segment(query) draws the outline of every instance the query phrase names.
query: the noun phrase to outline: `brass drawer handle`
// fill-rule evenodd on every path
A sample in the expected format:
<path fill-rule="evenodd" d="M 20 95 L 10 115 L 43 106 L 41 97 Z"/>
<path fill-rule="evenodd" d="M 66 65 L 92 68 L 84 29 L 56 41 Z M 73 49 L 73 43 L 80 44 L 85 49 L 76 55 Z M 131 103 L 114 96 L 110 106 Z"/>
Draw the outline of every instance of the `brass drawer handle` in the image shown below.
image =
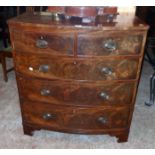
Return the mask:
<path fill-rule="evenodd" d="M 55 118 L 55 115 L 54 115 L 50 113 L 46 113 L 44 114 L 43 114 L 42 118 L 45 120 L 50 120 Z"/>
<path fill-rule="evenodd" d="M 39 70 L 39 72 L 46 73 L 49 71 L 49 66 L 44 64 L 42 65 L 40 65 Z"/>
<path fill-rule="evenodd" d="M 42 35 L 36 42 L 36 46 L 39 48 L 43 49 L 48 47 L 48 43 L 43 37 Z"/>
<path fill-rule="evenodd" d="M 42 89 L 40 92 L 40 93 L 42 96 L 46 96 L 50 95 L 51 91 L 50 93 L 50 90 L 46 89 Z"/>
<path fill-rule="evenodd" d="M 104 92 L 101 92 L 99 95 L 102 100 L 109 100 L 109 95 Z"/>
<path fill-rule="evenodd" d="M 116 50 L 117 49 L 117 45 L 115 41 L 111 39 L 110 39 L 106 41 L 105 41 L 103 45 L 104 48 L 108 50 Z"/>
<path fill-rule="evenodd" d="M 31 67 L 28 67 L 29 72 L 30 71 L 34 71 L 34 68 L 30 66 Z"/>
<path fill-rule="evenodd" d="M 105 117 L 101 116 L 97 119 L 99 123 L 100 122 L 102 124 L 107 124 L 107 119 Z"/>
<path fill-rule="evenodd" d="M 101 70 L 101 72 L 105 74 L 110 75 L 113 73 L 111 68 L 107 67 L 103 67 Z"/>
<path fill-rule="evenodd" d="M 30 66 L 29 68 L 28 66 L 28 70 L 32 72 L 36 71 L 44 73 L 47 73 L 48 72 L 50 67 L 48 65 L 42 64 L 44 65 L 40 65 L 38 70 L 37 70 Z"/>

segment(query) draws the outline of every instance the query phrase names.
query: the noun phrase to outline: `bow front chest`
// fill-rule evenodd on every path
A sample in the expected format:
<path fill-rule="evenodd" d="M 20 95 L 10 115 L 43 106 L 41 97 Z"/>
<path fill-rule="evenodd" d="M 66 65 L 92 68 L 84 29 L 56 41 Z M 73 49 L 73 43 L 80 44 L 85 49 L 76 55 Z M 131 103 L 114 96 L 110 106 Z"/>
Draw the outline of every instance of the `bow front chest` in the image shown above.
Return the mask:
<path fill-rule="evenodd" d="M 144 24 L 138 17 L 118 16 L 115 22 L 109 23 L 101 22 L 83 23 L 78 20 L 74 19 L 55 21 L 49 16 L 37 14 L 26 13 L 8 21 L 13 50 L 15 69 L 20 101 L 24 133 L 30 135 L 36 130 L 44 129 L 71 133 L 88 134 L 107 134 L 118 137 L 118 142 L 123 142 L 127 141 L 133 113 L 136 95 L 143 57 L 148 26 Z"/>

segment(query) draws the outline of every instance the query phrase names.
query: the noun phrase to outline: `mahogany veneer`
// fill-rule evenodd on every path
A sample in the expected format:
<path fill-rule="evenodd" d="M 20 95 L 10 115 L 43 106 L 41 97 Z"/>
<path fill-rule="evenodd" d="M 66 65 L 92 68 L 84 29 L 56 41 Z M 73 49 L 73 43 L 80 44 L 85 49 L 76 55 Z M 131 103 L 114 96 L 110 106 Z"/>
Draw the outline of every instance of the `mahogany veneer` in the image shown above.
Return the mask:
<path fill-rule="evenodd" d="M 19 92 L 20 101 L 23 123 L 24 134 L 32 135 L 35 130 L 45 129 L 71 133 L 92 134 L 107 134 L 118 137 L 118 142 L 123 142 L 127 141 L 130 128 L 140 74 L 148 26 L 136 17 L 123 16 L 119 15 L 114 23 L 106 23 L 101 17 L 99 21 L 95 20 L 90 23 L 83 23 L 76 19 L 65 19 L 57 21 L 51 20 L 50 16 L 41 15 L 37 13 L 27 13 L 8 21 L 11 37 L 17 81 Z"/>

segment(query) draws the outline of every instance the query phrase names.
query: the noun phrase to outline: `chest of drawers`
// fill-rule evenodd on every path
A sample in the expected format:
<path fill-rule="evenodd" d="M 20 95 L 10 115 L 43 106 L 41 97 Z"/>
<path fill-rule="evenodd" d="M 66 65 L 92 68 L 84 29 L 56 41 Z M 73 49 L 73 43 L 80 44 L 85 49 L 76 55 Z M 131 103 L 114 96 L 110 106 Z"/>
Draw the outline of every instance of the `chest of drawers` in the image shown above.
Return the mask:
<path fill-rule="evenodd" d="M 71 133 L 90 134 L 107 134 L 118 137 L 118 142 L 123 142 L 127 141 L 135 102 L 136 95 L 143 57 L 145 43 L 148 27 L 142 21 L 135 17 L 127 19 L 127 16 L 120 16 L 114 24 L 109 23 L 105 25 L 95 23 L 93 24 L 76 24 L 76 19 L 73 23 L 69 21 L 52 21 L 50 16 L 43 16 L 36 14 L 29 14 L 27 13 L 8 21 L 13 51 L 17 83 L 19 92 L 20 104 L 22 116 L 24 133 L 30 135 L 36 130 L 44 129 Z"/>

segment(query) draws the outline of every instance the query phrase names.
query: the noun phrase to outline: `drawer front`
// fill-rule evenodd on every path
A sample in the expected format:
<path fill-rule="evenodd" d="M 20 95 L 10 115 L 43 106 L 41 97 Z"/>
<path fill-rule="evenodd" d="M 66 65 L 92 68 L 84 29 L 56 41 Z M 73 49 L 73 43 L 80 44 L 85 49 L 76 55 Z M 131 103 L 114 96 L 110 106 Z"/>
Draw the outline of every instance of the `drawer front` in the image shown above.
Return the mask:
<path fill-rule="evenodd" d="M 141 51 L 142 44 L 143 38 L 143 34 L 140 32 L 132 32 L 132 33 L 128 31 L 116 31 L 118 32 L 112 31 L 104 31 L 100 32 L 96 32 L 84 34 L 79 34 L 78 37 L 78 49 L 77 51 L 78 55 L 94 55 L 98 56 L 111 55 L 126 55 L 139 54 Z"/>
<path fill-rule="evenodd" d="M 39 53 L 37 52 L 44 53 L 48 53 L 58 55 L 73 55 L 74 51 L 74 36 L 73 34 L 65 33 L 60 34 L 54 33 L 44 33 L 28 32 L 14 31 L 13 34 L 13 39 L 14 47 L 16 51 L 20 49 L 20 51 L 32 52 Z"/>
<path fill-rule="evenodd" d="M 93 83 L 71 82 L 49 81 L 48 81 L 33 79 L 18 77 L 18 82 L 19 84 L 21 97 L 25 99 L 25 100 L 38 101 L 57 104 L 62 105 L 67 105 L 88 106 L 102 106 L 106 105 L 115 106 L 130 104 L 132 101 L 133 92 L 135 85 L 136 84 L 132 82 L 124 83 L 119 82 L 107 83 Z"/>
<path fill-rule="evenodd" d="M 82 108 L 66 107 L 68 106 L 62 107 L 49 105 L 44 103 L 40 103 L 34 102 L 33 103 L 29 102 L 24 102 L 26 103 L 22 103 L 22 108 L 24 121 L 28 123 L 40 125 L 45 127 L 49 127 L 57 129 L 65 129 L 77 131 L 84 130 L 88 131 L 90 130 L 94 131 L 95 130 L 113 129 L 120 128 L 124 128 L 128 125 L 129 110 L 127 107 L 109 108 Z"/>
<path fill-rule="evenodd" d="M 16 68 L 17 72 L 26 74 L 32 76 L 45 78 L 54 79 L 64 79 L 85 80 L 116 80 L 131 79 L 135 79 L 137 74 L 137 70 L 139 62 L 139 58 L 124 58 L 126 57 L 119 58 L 107 58 L 103 59 L 99 58 L 90 59 L 68 58 L 59 58 L 55 57 L 41 56 L 37 55 L 37 57 L 34 55 L 28 55 L 23 53 L 19 53 L 15 55 Z"/>

